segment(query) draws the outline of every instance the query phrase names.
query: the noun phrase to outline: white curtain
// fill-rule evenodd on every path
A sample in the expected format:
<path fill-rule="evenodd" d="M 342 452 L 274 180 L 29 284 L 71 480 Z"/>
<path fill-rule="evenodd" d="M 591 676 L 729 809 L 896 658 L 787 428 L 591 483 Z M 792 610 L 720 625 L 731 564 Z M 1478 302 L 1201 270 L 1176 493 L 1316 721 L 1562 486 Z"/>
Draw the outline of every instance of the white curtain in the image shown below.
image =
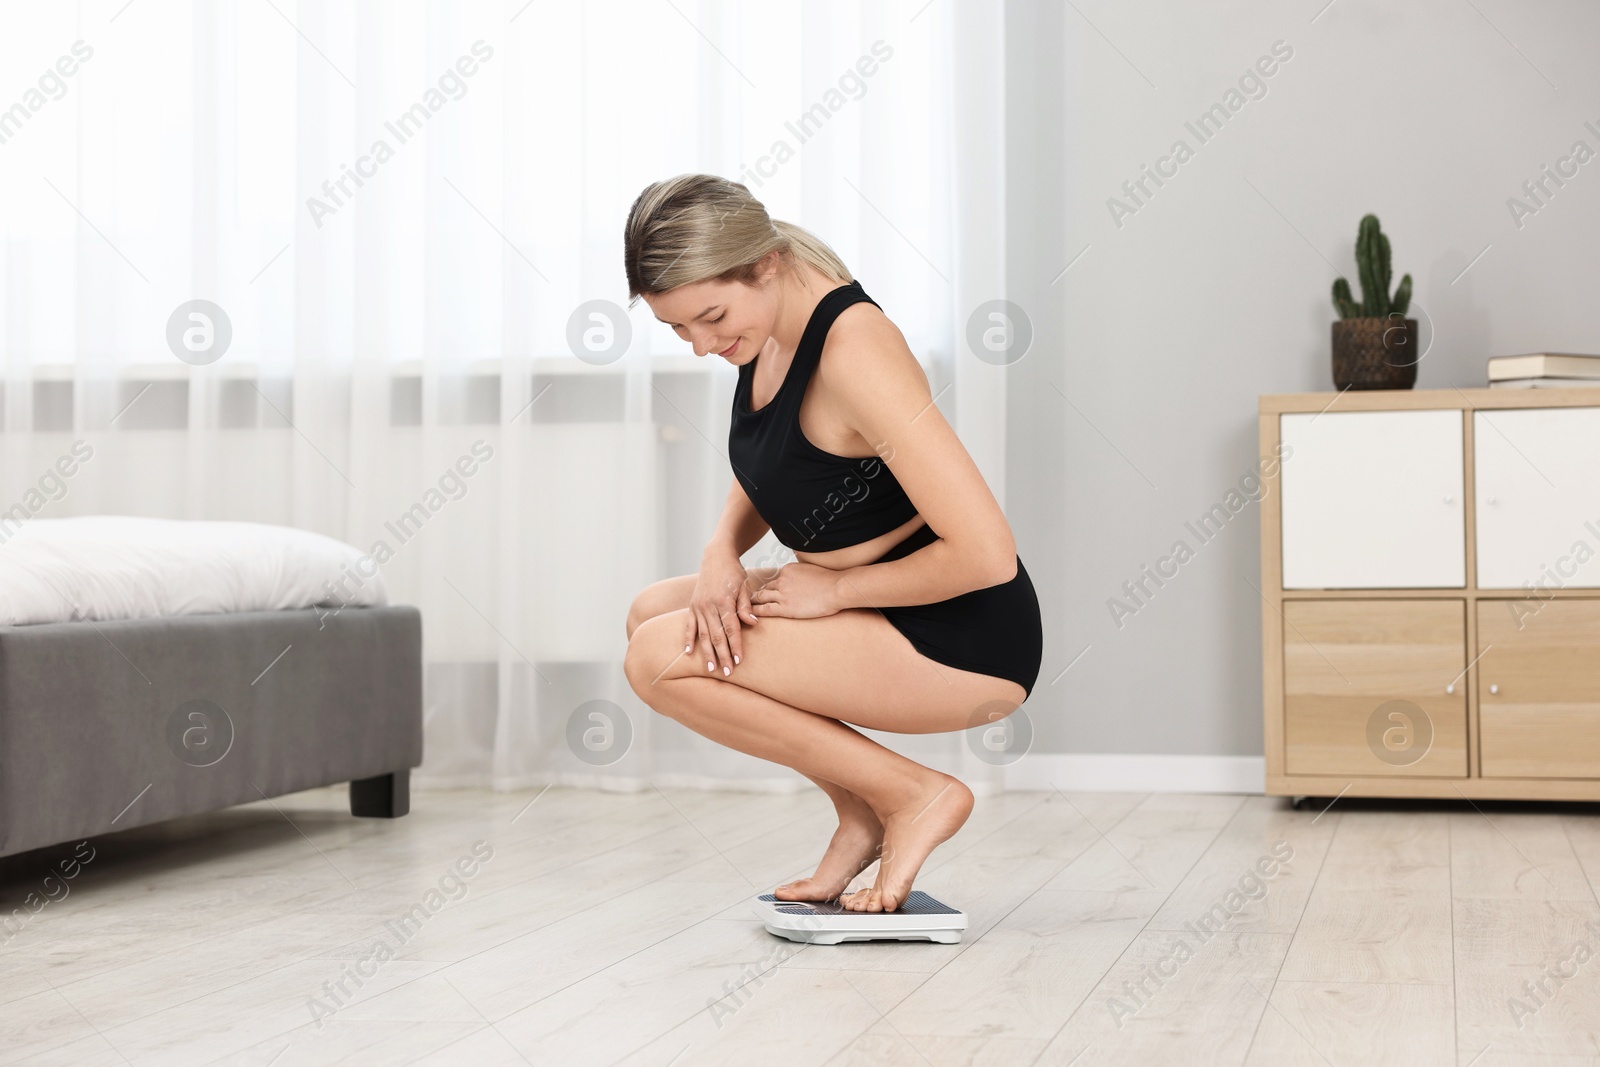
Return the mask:
<path fill-rule="evenodd" d="M 967 309 L 1004 293 L 1000 15 L 987 4 L 695 2 L 483 3 L 112 0 L 11 8 L 0 42 L 0 183 L 5 206 L 0 285 L 6 507 L 80 439 L 94 451 L 38 517 L 110 513 L 277 522 L 334 535 L 374 554 L 394 601 L 421 607 L 426 661 L 426 754 L 417 785 L 522 788 L 553 782 L 636 790 L 647 784 L 809 789 L 795 772 L 720 747 L 643 707 L 620 672 L 627 605 L 647 582 L 694 569 L 730 482 L 726 438 L 733 369 L 697 358 L 641 304 L 627 311 L 621 233 L 629 204 L 648 182 L 697 170 L 743 180 L 774 215 L 810 228 L 831 244 L 911 342 L 945 410 L 1003 501 L 1001 380 L 964 350 Z M 873 737 L 990 790 L 1000 777 L 965 734 Z M 770 536 L 746 560 L 788 557 Z"/>

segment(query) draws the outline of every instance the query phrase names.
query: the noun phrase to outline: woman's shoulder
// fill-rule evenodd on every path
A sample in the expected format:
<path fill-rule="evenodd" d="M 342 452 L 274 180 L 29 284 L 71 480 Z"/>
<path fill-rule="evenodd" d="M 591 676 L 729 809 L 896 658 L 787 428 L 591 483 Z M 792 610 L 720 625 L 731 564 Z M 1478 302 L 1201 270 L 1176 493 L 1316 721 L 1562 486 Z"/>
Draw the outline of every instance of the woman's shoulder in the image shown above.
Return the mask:
<path fill-rule="evenodd" d="M 824 360 L 830 352 L 853 351 L 866 347 L 872 349 L 905 345 L 904 337 L 896 326 L 878 306 L 869 300 L 858 300 L 838 312 L 825 337 L 822 352 Z"/>
<path fill-rule="evenodd" d="M 900 330 L 877 305 L 866 301 L 858 301 L 842 310 L 830 328 L 823 345 L 816 371 L 830 390 L 845 395 L 876 392 L 896 388 L 926 388 L 926 377 Z"/>

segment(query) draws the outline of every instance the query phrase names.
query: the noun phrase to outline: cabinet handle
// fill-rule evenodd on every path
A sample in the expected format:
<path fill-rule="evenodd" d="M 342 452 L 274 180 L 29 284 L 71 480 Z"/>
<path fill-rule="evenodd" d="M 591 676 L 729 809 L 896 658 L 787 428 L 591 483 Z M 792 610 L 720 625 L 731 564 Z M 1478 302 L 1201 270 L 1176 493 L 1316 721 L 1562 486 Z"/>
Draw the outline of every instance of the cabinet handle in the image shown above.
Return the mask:
<path fill-rule="evenodd" d="M 1446 494 L 1443 498 L 1443 503 L 1447 505 L 1453 504 L 1455 500 L 1454 496 L 1450 494 Z"/>
<path fill-rule="evenodd" d="M 1446 685 L 1446 694 L 1453 694 L 1455 690 L 1454 682 Z"/>
<path fill-rule="evenodd" d="M 1489 692 L 1492 694 L 1498 694 L 1499 688 L 1497 684 L 1491 684 L 1489 687 Z"/>
<path fill-rule="evenodd" d="M 1484 502 L 1489 506 L 1497 506 L 1497 498 L 1493 496 L 1488 496 Z"/>

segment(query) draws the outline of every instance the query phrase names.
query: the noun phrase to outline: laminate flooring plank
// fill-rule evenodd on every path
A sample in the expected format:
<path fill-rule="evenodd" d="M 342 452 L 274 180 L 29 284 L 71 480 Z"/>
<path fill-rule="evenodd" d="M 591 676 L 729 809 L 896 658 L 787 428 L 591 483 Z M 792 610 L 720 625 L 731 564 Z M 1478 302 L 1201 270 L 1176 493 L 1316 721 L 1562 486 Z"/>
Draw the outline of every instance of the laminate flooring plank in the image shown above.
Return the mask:
<path fill-rule="evenodd" d="M 1245 798 L 1229 795 L 1152 794 L 1112 826 L 1095 825 L 1095 820 L 1073 807 L 1099 839 L 1086 855 L 1061 872 L 1046 888 L 1054 890 L 1090 890 L 1135 889 L 1171 891 L 1191 869 L 1197 857 L 1210 845 L 1217 833 L 1239 809 Z"/>
<path fill-rule="evenodd" d="M 1456 1064 L 1453 996 L 1449 984 L 1411 983 L 1394 984 L 1363 982 L 1288 982 L 1279 979 L 1248 1056 L 1247 1067 L 1452 1067 Z"/>
<path fill-rule="evenodd" d="M 1491 811 L 1473 811 L 1446 815 L 1451 836 L 1453 893 L 1458 897 L 1485 899 L 1594 901 L 1594 893 L 1560 815 Z"/>
<path fill-rule="evenodd" d="M 1235 1064 L 1243 1062 L 1265 1006 L 1262 994 L 1279 968 L 1292 938 L 1288 933 L 1163 931 L 1147 930 L 1138 935 L 1096 985 L 1067 1025 L 1056 1035 L 1041 1062 L 1064 1063 L 1081 1054 L 1080 1062 L 1135 1067 L 1160 1063 Z"/>
<path fill-rule="evenodd" d="M 1293 810 L 1278 798 L 1248 797 L 1222 834 L 1171 895 L 1149 926 L 1154 930 L 1182 931 L 1190 926 L 1239 932 L 1292 933 L 1298 926 L 1313 883 L 1327 853 L 1337 821 L 1314 812 Z"/>
<path fill-rule="evenodd" d="M 967 1038 L 907 1033 L 897 1029 L 886 1021 L 879 1021 L 828 1061 L 823 1067 L 880 1067 L 903 1064 L 919 1067 L 1016 1067 L 1033 1063 L 1045 1046 L 1044 1040 L 998 1036 Z"/>
<path fill-rule="evenodd" d="M 1553 1055 L 1588 1056 L 1600 1063 L 1600 907 L 1591 902 L 1548 899 L 1521 900 L 1464 898 L 1456 900 L 1456 944 L 1459 1036 L 1463 1050 L 1488 1047 L 1527 1056 Z"/>
<path fill-rule="evenodd" d="M 1281 973 L 1279 982 L 1452 984 L 1453 978 L 1449 836 L 1445 818 L 1360 810 L 1342 813 Z"/>

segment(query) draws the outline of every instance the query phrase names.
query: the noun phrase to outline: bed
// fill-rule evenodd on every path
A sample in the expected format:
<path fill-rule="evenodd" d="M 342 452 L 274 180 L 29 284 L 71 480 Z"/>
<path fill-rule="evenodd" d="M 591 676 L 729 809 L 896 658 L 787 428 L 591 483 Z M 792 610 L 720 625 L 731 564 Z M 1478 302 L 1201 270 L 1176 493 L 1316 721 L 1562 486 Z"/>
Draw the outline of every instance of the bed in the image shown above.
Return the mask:
<path fill-rule="evenodd" d="M 395 818 L 409 811 L 409 774 L 422 758 L 421 619 L 415 607 L 390 605 L 377 566 L 349 545 L 305 531 L 251 523 L 199 523 L 115 517 L 0 522 L 0 856 L 347 781 L 353 816 Z"/>

